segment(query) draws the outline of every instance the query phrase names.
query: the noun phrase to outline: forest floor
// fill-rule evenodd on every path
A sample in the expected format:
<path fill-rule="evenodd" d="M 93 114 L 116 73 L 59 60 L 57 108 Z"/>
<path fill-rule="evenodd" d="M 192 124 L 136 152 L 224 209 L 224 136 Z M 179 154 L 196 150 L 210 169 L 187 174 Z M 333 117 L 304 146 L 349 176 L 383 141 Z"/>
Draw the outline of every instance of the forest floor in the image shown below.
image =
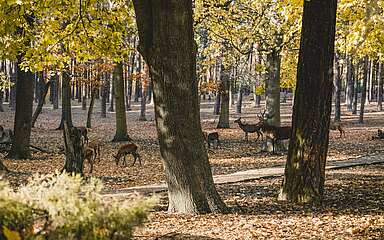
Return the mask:
<path fill-rule="evenodd" d="M 165 214 L 166 196 L 162 197 L 162 206 L 152 214 L 151 220 L 147 227 L 137 232 L 137 239 L 290 239 L 384 239 L 384 165 L 374 165 L 327 172 L 325 200 L 323 206 L 297 206 L 276 202 L 276 196 L 282 177 L 263 179 L 242 183 L 219 185 L 219 191 L 234 213 L 226 215 L 212 215 L 194 216 Z M 138 121 L 140 111 L 138 103 L 133 105 L 133 110 L 127 113 L 128 133 L 140 147 L 139 152 L 145 164 L 141 167 L 137 164 L 132 167 L 116 166 L 112 156 L 117 150 L 119 143 L 112 143 L 115 122 L 114 113 L 109 112 L 107 118 L 100 118 L 99 102 L 96 103 L 93 119 L 93 127 L 89 133 L 90 139 L 100 139 L 104 144 L 101 155 L 101 163 L 95 166 L 94 171 L 91 175 L 104 181 L 105 190 L 113 190 L 142 185 L 163 183 L 165 179 L 157 139 L 152 106 L 148 106 L 147 117 L 148 121 Z M 255 142 L 256 134 L 250 134 L 250 141 L 246 142 L 242 131 L 233 121 L 240 116 L 248 123 L 257 123 L 256 115 L 262 108 L 255 108 L 250 101 L 245 101 L 242 114 L 236 114 L 232 108 L 230 116 L 231 129 L 215 129 L 219 117 L 212 114 L 213 102 L 203 101 L 201 105 L 201 117 L 203 130 L 219 131 L 222 146 L 209 152 L 209 157 L 214 175 L 228 174 L 240 171 L 267 167 L 284 166 L 286 159 L 286 152 L 273 155 L 260 151 L 261 140 Z M 0 151 L 0 158 L 11 172 L 5 176 L 14 188 L 26 182 L 35 173 L 47 174 L 63 168 L 64 156 L 61 152 L 63 145 L 63 133 L 56 130 L 60 120 L 61 110 L 52 110 L 52 106 L 46 106 L 40 116 L 32 133 L 31 144 L 46 149 L 51 153 L 34 152 L 32 159 L 19 161 L 5 159 L 5 153 Z M 365 124 L 357 124 L 358 115 L 349 114 L 342 105 L 342 120 L 347 136 L 340 138 L 338 131 L 331 131 L 328 156 L 327 160 L 335 161 L 384 152 L 383 140 L 370 140 L 384 124 L 384 112 L 376 112 L 376 104 L 366 105 Z M 84 126 L 86 121 L 86 113 L 77 102 L 73 102 L 73 121 L 76 126 Z M 6 128 L 13 128 L 14 113 L 5 105 L 6 112 L 0 113 L 0 124 Z M 283 126 L 290 124 L 291 104 L 283 103 L 281 109 Z M 87 164 L 84 175 L 89 176 Z"/>

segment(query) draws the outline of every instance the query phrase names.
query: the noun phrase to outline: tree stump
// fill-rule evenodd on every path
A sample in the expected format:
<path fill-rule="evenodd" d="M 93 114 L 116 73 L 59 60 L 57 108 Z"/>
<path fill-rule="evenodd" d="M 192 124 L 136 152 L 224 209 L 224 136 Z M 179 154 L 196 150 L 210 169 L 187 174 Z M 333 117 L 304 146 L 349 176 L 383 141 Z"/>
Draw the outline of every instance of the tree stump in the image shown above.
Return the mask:
<path fill-rule="evenodd" d="M 80 131 L 75 127 L 69 127 L 67 123 L 68 122 L 64 122 L 64 128 L 63 132 L 65 147 L 65 151 L 66 159 L 65 164 L 63 170 L 69 173 L 78 173 L 83 175 L 84 150 L 84 144 L 85 140 Z"/>

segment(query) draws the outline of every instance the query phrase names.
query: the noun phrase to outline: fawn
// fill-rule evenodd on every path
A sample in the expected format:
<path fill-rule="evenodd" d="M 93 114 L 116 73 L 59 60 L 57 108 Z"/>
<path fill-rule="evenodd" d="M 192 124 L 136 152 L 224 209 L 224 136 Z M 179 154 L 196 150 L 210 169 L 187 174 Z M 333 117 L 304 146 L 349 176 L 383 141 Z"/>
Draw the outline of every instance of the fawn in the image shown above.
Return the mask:
<path fill-rule="evenodd" d="M 210 148 L 211 143 L 214 144 L 215 144 L 216 141 L 216 143 L 217 148 L 220 144 L 221 145 L 219 140 L 219 136 L 218 132 L 209 132 L 209 133 L 205 131 L 203 131 L 204 138 L 208 145 L 208 148 Z"/>
<path fill-rule="evenodd" d="M 260 123 L 256 124 L 252 124 L 242 123 L 241 118 L 240 116 L 239 118 L 234 121 L 234 123 L 238 123 L 239 127 L 244 131 L 245 135 L 245 138 L 247 142 L 248 140 L 248 133 L 254 133 L 256 132 L 258 136 L 257 137 L 256 141 L 258 140 L 261 135 L 263 141 L 263 134 L 261 130 L 261 125 Z"/>
<path fill-rule="evenodd" d="M 87 160 L 90 166 L 90 173 L 94 172 L 93 171 L 93 166 L 95 162 L 96 157 L 96 153 L 94 149 L 92 148 L 86 147 L 84 150 L 84 161 Z"/>
<path fill-rule="evenodd" d="M 340 134 L 339 138 L 340 138 L 344 135 L 345 138 L 345 131 L 341 123 L 339 122 L 335 122 L 331 121 L 329 127 L 330 130 L 339 130 Z"/>
<path fill-rule="evenodd" d="M 116 155 L 112 156 L 116 159 L 115 160 L 117 166 L 122 156 L 123 158 L 123 165 L 126 166 L 126 158 L 125 158 L 127 154 L 132 154 L 132 155 L 134 158 L 134 160 L 132 165 L 133 167 L 137 159 L 139 160 L 140 167 L 142 164 L 141 159 L 139 154 L 137 151 L 138 148 L 136 144 L 132 143 L 128 143 L 130 144 L 125 144 L 120 146 L 118 151 Z"/>

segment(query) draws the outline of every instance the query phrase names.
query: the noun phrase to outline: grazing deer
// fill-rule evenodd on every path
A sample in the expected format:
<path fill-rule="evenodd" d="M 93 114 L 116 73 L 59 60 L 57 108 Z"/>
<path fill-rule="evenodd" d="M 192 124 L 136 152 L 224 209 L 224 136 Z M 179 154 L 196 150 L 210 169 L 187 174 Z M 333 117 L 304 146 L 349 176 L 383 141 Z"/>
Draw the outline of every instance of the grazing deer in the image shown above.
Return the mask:
<path fill-rule="evenodd" d="M 383 131 L 379 129 L 378 128 L 377 135 L 376 136 L 372 136 L 371 140 L 373 140 L 380 139 L 378 140 L 384 139 L 384 131 Z"/>
<path fill-rule="evenodd" d="M 127 154 L 133 154 L 131 155 L 135 158 L 134 159 L 132 166 L 134 166 L 137 158 L 139 161 L 140 167 L 142 164 L 140 156 L 137 151 L 138 148 L 136 144 L 132 143 L 128 143 L 130 144 L 125 144 L 120 146 L 118 151 L 116 155 L 112 156 L 116 159 L 115 160 L 117 166 L 122 156 L 123 158 L 123 165 L 126 166 L 126 158 L 125 158 Z"/>
<path fill-rule="evenodd" d="M 84 150 L 84 160 L 87 160 L 90 166 L 90 173 L 94 172 L 93 171 L 93 166 L 95 162 L 96 157 L 96 153 L 94 149 L 92 148 L 86 147 Z"/>
<path fill-rule="evenodd" d="M 258 140 L 261 135 L 263 140 L 263 133 L 261 131 L 261 124 L 252 124 L 242 123 L 241 118 L 240 116 L 239 118 L 234 121 L 234 123 L 238 123 L 239 127 L 244 131 L 245 135 L 245 138 L 247 142 L 248 140 L 248 133 L 254 133 L 256 132 L 258 136 L 257 137 L 256 141 Z"/>
<path fill-rule="evenodd" d="M 76 127 L 80 132 L 82 136 L 83 137 L 85 142 L 88 143 L 89 139 L 87 135 L 88 135 L 88 131 L 86 127 Z"/>
<path fill-rule="evenodd" d="M 95 154 L 95 160 L 98 156 L 99 160 L 98 162 L 102 161 L 101 160 L 100 155 L 100 150 L 103 145 L 103 143 L 101 141 L 97 140 L 91 140 L 87 145 L 87 147 L 93 149 Z"/>
<path fill-rule="evenodd" d="M 281 126 L 283 127 L 271 125 L 265 121 L 273 116 L 269 116 L 265 117 L 265 112 L 258 116 L 261 124 L 261 128 L 262 132 L 266 135 L 266 138 L 268 138 L 272 140 L 272 152 L 274 155 L 275 151 L 275 142 L 278 140 L 284 140 L 289 139 L 291 135 L 292 127 L 290 126 Z"/>
<path fill-rule="evenodd" d="M 339 139 L 340 138 L 342 137 L 343 134 L 345 138 L 345 131 L 341 123 L 339 122 L 335 122 L 331 121 L 329 127 L 330 130 L 338 130 L 340 133 Z"/>
<path fill-rule="evenodd" d="M 219 140 L 219 136 L 218 132 L 211 132 L 209 133 L 205 131 L 203 131 L 204 138 L 208 145 L 208 148 L 210 148 L 211 143 L 214 144 L 215 144 L 216 141 L 216 143 L 217 148 L 220 144 L 221 145 Z"/>
<path fill-rule="evenodd" d="M 4 129 L 0 124 L 0 143 L 7 144 L 11 143 L 13 138 L 13 131 L 9 129 Z"/>

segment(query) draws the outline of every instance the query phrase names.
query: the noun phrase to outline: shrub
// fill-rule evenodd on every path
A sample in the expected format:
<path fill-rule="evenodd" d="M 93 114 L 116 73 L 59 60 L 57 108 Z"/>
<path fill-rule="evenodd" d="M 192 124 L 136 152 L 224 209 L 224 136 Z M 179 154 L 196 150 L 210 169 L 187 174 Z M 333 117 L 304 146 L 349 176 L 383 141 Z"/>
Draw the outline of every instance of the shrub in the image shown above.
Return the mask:
<path fill-rule="evenodd" d="M 64 173 L 41 176 L 35 176 L 30 183 L 22 187 L 17 191 L 12 190 L 4 181 L 0 181 L 0 240 L 10 234 L 12 234 L 22 239 L 131 239 L 133 228 L 141 225 L 146 221 L 148 212 L 155 203 L 155 198 L 140 200 L 138 196 L 132 201 L 117 202 L 116 200 L 105 201 L 100 194 L 102 187 L 101 181 L 95 179 L 91 179 L 86 182 L 79 176 L 70 176 Z"/>

